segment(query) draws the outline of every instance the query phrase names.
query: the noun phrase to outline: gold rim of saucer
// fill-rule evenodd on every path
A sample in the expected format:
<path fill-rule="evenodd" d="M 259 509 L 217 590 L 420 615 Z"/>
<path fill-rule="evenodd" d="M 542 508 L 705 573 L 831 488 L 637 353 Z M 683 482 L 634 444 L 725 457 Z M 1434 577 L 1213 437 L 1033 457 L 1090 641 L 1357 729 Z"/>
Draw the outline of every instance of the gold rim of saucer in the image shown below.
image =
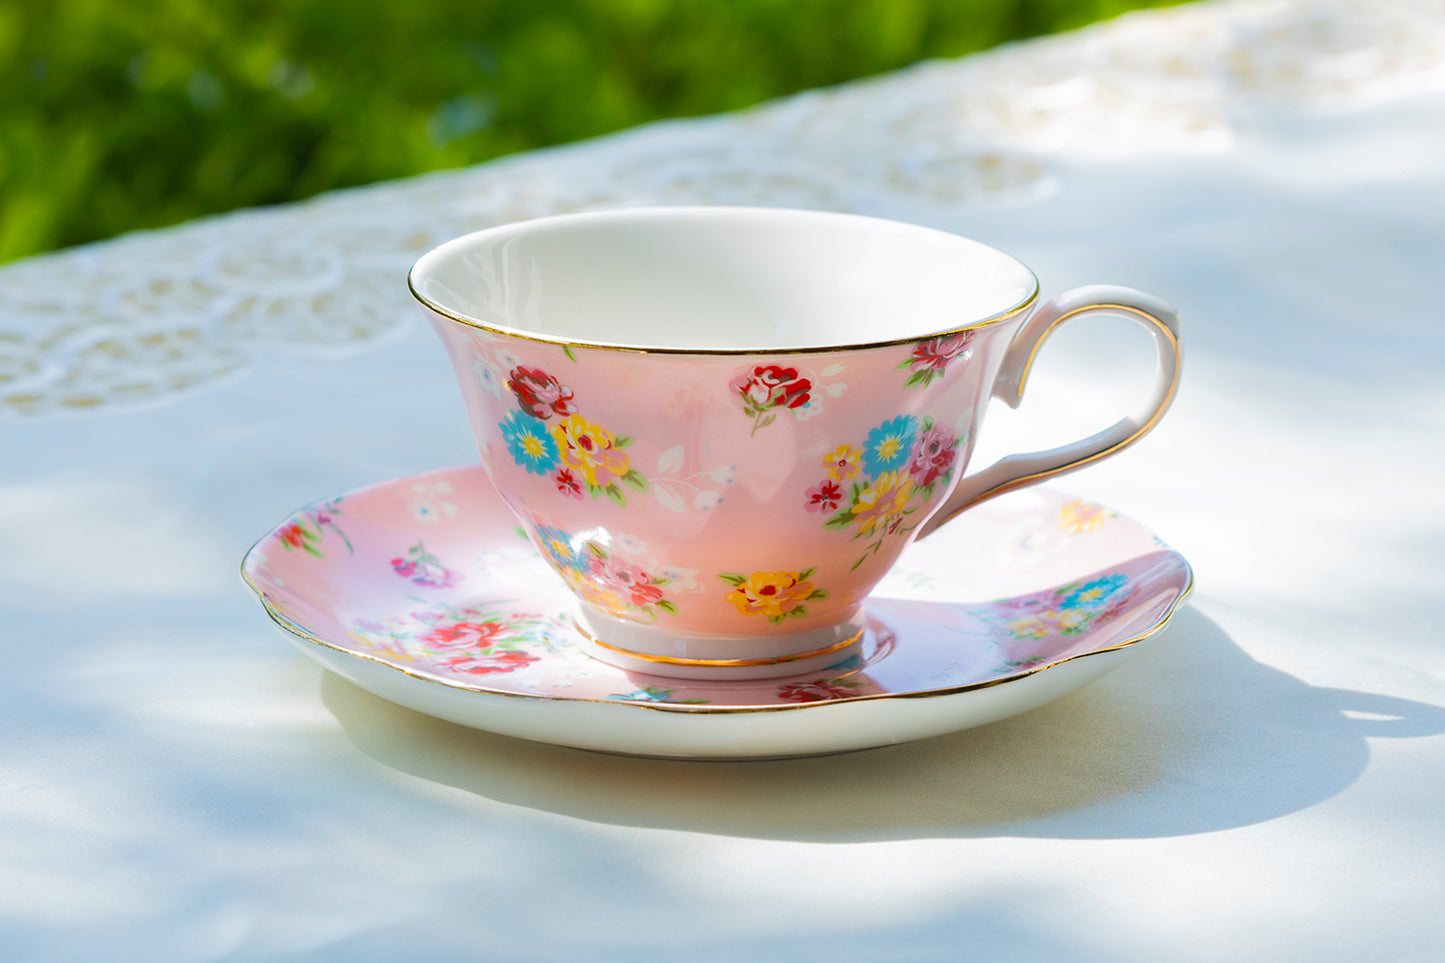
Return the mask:
<path fill-rule="evenodd" d="M 590 643 L 608 651 L 629 658 L 656 664 L 685 667 L 726 668 L 745 668 L 778 665 L 824 656 L 839 652 L 859 642 L 867 630 L 862 628 L 856 633 L 838 642 L 808 651 L 776 657 L 744 659 L 702 659 L 654 655 L 627 649 L 601 641 L 580 623 L 573 619 L 574 628 Z"/>

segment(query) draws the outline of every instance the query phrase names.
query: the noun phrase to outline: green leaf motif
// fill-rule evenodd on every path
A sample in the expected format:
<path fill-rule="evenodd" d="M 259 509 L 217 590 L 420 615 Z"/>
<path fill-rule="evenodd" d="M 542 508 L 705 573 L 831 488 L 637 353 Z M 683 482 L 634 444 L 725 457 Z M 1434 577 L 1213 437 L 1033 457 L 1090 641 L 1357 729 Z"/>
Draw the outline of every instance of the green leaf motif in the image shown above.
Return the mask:
<path fill-rule="evenodd" d="M 613 444 L 613 448 L 625 449 L 631 446 L 634 440 L 629 436 L 623 436 L 619 435 L 614 437 Z"/>
<path fill-rule="evenodd" d="M 656 603 L 658 608 L 667 613 L 674 616 L 678 615 L 678 607 L 670 600 L 663 599 Z"/>
<path fill-rule="evenodd" d="M 563 345 L 563 349 L 564 355 L 574 364 L 578 363 L 576 358 L 570 346 Z"/>
<path fill-rule="evenodd" d="M 636 469 L 630 469 L 621 479 L 624 483 L 640 492 L 646 492 L 648 489 L 648 483 L 645 477 L 640 474 Z"/>
<path fill-rule="evenodd" d="M 830 593 L 827 589 L 815 589 L 808 597 L 807 601 L 820 600 L 824 600 L 828 598 Z"/>
<path fill-rule="evenodd" d="M 721 573 L 717 576 L 722 580 L 734 586 L 739 586 L 745 583 L 748 579 L 744 575 L 732 573 Z"/>
<path fill-rule="evenodd" d="M 798 581 L 806 581 L 810 576 L 816 572 L 816 567 L 810 567 L 798 573 Z"/>
<path fill-rule="evenodd" d="M 621 507 L 626 507 L 626 502 L 625 495 L 617 484 L 614 482 L 606 486 L 603 490 L 610 500 L 611 500 Z"/>

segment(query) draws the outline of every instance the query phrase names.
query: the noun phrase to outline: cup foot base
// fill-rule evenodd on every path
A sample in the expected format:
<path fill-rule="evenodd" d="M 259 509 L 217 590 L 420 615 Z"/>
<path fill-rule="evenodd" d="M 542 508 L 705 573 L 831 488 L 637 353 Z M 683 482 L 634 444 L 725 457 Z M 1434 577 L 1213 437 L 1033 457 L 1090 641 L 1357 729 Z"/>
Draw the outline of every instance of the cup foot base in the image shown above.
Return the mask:
<path fill-rule="evenodd" d="M 790 635 L 761 637 L 683 636 L 602 615 L 583 606 L 575 618 L 585 652 L 595 658 L 624 670 L 682 679 L 719 681 L 776 678 L 805 674 L 837 665 L 860 651 L 866 626 L 861 611 L 848 620 L 837 625 Z"/>

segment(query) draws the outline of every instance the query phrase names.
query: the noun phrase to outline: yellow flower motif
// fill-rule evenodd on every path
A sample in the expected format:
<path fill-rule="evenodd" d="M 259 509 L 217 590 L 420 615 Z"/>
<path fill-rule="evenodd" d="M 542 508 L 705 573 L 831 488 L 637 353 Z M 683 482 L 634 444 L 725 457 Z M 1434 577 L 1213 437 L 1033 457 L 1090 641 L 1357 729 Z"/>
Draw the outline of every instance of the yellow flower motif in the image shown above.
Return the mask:
<path fill-rule="evenodd" d="M 551 427 L 561 459 L 565 464 L 579 471 L 588 484 L 604 488 L 615 480 L 627 474 L 630 468 L 630 460 L 626 452 L 614 446 L 615 438 L 610 432 L 588 421 L 581 414 L 571 414 L 565 421 Z"/>
<path fill-rule="evenodd" d="M 870 534 L 876 529 L 882 535 L 894 519 L 901 518 L 907 503 L 914 493 L 914 486 L 906 470 L 901 469 L 878 476 L 871 487 L 860 491 L 852 507 L 852 512 L 862 534 Z"/>
<path fill-rule="evenodd" d="M 829 454 L 822 460 L 822 466 L 827 469 L 827 473 L 830 478 L 837 481 L 845 481 L 857 475 L 860 469 L 860 465 L 863 455 L 861 450 L 845 443 Z"/>
<path fill-rule="evenodd" d="M 1102 526 L 1110 514 L 1102 506 L 1078 500 L 1074 500 L 1064 505 L 1059 511 L 1058 522 L 1060 528 L 1071 534 L 1078 534 L 1095 531 Z"/>
<path fill-rule="evenodd" d="M 761 615 L 778 621 L 814 596 L 815 588 L 811 582 L 801 578 L 800 572 L 755 572 L 734 587 L 725 597 L 744 615 Z"/>

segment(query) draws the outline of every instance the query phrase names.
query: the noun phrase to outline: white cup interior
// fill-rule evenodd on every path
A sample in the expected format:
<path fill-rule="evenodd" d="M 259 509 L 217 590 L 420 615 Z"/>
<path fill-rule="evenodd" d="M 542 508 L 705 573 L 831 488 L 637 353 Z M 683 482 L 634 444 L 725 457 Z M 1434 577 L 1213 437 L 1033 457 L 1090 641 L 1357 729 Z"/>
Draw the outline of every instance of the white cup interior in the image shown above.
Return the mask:
<path fill-rule="evenodd" d="M 502 226 L 458 238 L 427 253 L 412 268 L 410 284 L 419 301 L 457 320 L 546 340 L 659 350 L 768 351 L 862 345 L 918 339 L 1008 315 L 1032 301 L 1039 289 L 1034 275 L 1021 262 L 986 245 L 945 232 L 884 220 L 832 213 L 748 208 L 652 208 L 557 216 Z"/>

